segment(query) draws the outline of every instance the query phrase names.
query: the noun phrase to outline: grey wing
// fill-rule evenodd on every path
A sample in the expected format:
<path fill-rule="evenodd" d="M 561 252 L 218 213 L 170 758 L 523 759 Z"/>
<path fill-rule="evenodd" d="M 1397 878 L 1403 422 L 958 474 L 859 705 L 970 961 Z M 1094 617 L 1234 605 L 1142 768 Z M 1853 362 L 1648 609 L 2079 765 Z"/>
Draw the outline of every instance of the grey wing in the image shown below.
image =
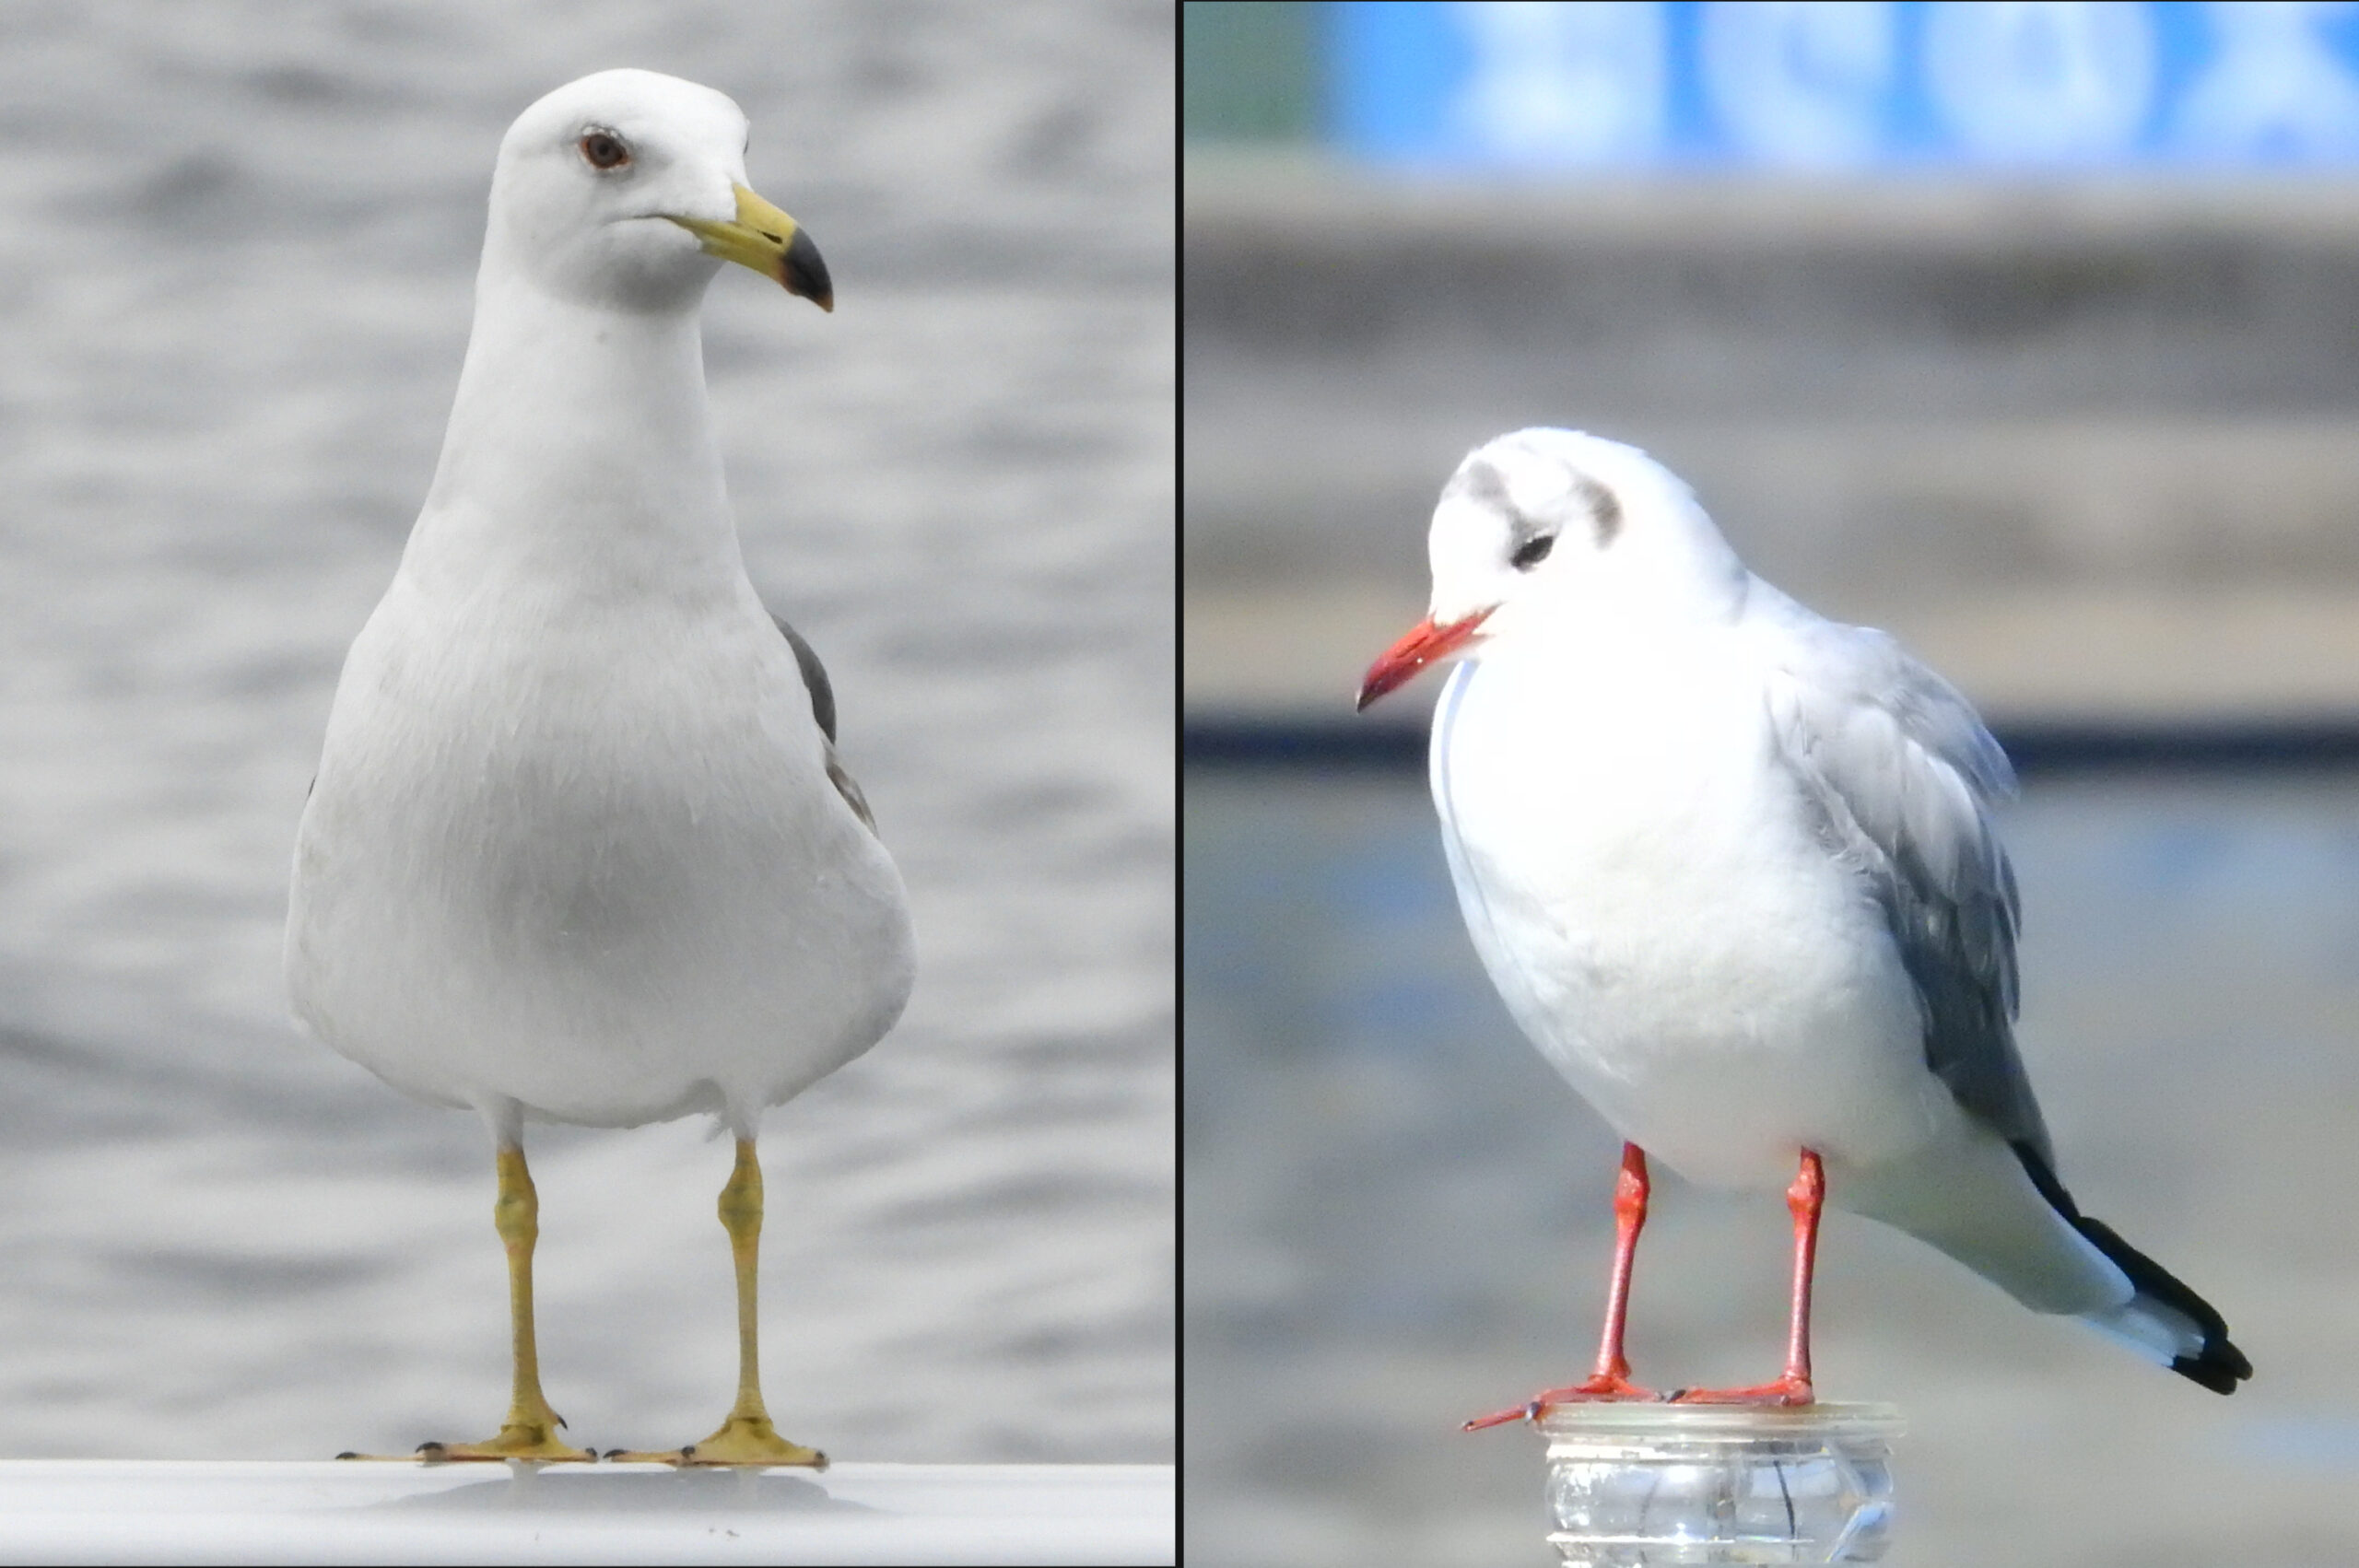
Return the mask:
<path fill-rule="evenodd" d="M 792 649 L 811 699 L 815 719 L 831 746 L 837 737 L 837 714 L 831 683 L 816 650 L 784 618 L 773 613 L 770 617 Z"/>
<path fill-rule="evenodd" d="M 2013 1144 L 2027 1144 L 2052 1167 L 2049 1141 L 2011 1029 L 2018 1002 L 2015 943 L 2021 912 L 2013 872 L 1989 822 L 1990 805 L 2014 792 L 2013 770 L 1963 696 L 1881 632 L 1825 622 L 1788 602 L 1765 605 L 1775 638 L 1768 698 L 1778 745 L 1820 814 L 1821 834 L 1832 854 L 1856 867 L 1884 913 L 1923 1012 L 1925 1061 L 1967 1112 Z"/>
<path fill-rule="evenodd" d="M 825 739 L 826 771 L 830 781 L 859 819 L 874 832 L 876 826 L 863 792 L 841 765 L 835 749 L 837 713 L 832 685 L 815 649 L 782 617 L 772 613 L 771 619 L 791 647 L 811 701 L 814 717 Z"/>

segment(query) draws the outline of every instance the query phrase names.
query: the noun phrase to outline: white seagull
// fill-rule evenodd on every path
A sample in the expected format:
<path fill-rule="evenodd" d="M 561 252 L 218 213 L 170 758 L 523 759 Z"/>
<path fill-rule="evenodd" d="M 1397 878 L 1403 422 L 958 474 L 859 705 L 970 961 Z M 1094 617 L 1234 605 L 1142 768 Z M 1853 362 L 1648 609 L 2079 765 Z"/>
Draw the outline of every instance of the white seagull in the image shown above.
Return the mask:
<path fill-rule="evenodd" d="M 1758 1387 L 1675 1393 L 1691 1401 L 1810 1403 L 1809 1305 L 1822 1199 L 1923 1238 L 2039 1313 L 2070 1315 L 2206 1387 L 2227 1394 L 2252 1370 L 2211 1305 L 2071 1200 L 2015 1046 L 2017 891 L 1989 813 L 2014 783 L 2006 757 L 1960 693 L 1880 632 L 1825 620 L 1748 571 L 1679 479 L 1635 448 L 1574 431 L 1527 428 L 1470 453 L 1444 488 L 1430 528 L 1431 614 L 1368 670 L 1361 708 L 1442 657 L 1461 654 L 1433 719 L 1430 778 L 1461 910 L 1488 973 L 1523 1032 L 1626 1141 L 1616 1199 L 1617 1244 L 1602 1344 L 1592 1376 L 1467 1426 L 1534 1417 L 1554 1402 L 1656 1397 L 1633 1383 L 1621 1344 L 1633 1254 L 1646 1211 L 1649 1152 L 1703 1185 L 1787 1188 L 1795 1228 L 1790 1328 L 1784 1375 Z"/>
<path fill-rule="evenodd" d="M 825 1464 L 773 1430 L 757 1385 L 756 1254 L 763 1204 L 755 1141 L 761 1116 L 871 1047 L 901 1012 L 913 976 L 904 888 L 857 790 L 834 757 L 834 698 L 810 648 L 765 611 L 745 572 L 707 402 L 698 312 L 721 259 L 744 263 L 828 310 L 831 286 L 816 247 L 792 219 L 746 187 L 746 117 L 718 91 L 645 70 L 614 70 L 575 80 L 526 109 L 503 138 L 493 179 L 474 325 L 438 470 L 391 586 L 345 663 L 296 853 L 285 962 L 296 1015 L 314 1036 L 413 1096 L 480 1113 L 493 1138 L 513 1316 L 514 1400 L 499 1433 L 486 1443 L 424 1445 L 428 1458 L 591 1460 L 561 1439 L 537 1373 L 530 1275 L 538 1210 L 521 1141 L 527 1117 L 616 1128 L 708 1112 L 735 1133 L 737 1161 L 719 1203 L 735 1258 L 740 1336 L 739 1398 L 720 1431 L 688 1448 L 636 1456 L 706 1464 Z"/>

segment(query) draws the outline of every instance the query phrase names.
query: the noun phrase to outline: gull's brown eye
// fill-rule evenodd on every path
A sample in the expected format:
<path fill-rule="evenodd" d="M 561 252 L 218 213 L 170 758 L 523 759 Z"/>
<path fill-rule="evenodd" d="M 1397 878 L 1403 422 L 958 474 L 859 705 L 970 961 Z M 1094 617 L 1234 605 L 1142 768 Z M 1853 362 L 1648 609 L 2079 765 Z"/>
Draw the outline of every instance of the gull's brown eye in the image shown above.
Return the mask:
<path fill-rule="evenodd" d="M 612 170 L 628 164 L 631 158 L 628 147 L 618 136 L 605 131 L 590 131 L 581 137 L 579 146 L 582 156 L 594 168 L 601 170 Z"/>

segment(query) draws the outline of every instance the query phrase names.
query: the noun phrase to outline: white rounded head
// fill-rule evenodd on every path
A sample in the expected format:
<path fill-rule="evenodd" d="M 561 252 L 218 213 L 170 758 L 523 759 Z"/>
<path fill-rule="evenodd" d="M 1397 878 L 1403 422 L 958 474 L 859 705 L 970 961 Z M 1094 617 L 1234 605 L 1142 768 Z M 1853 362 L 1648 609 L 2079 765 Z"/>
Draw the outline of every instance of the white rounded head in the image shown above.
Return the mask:
<path fill-rule="evenodd" d="M 1639 611 L 1652 614 L 1688 607 L 1706 614 L 1742 592 L 1745 571 L 1684 483 L 1637 448 L 1570 430 L 1532 427 L 1497 438 L 1469 453 L 1446 485 L 1433 516 L 1428 542 L 1434 619 L 1446 623 L 1487 611 L 1496 636 L 1516 621 L 1543 614 Z"/>
<path fill-rule="evenodd" d="M 828 303 L 824 265 L 792 220 L 751 193 L 745 174 L 749 123 L 734 100 L 713 89 L 673 76 L 638 69 L 616 69 L 583 76 L 546 95 L 520 114 L 502 140 L 492 184 L 485 261 L 486 278 L 523 278 L 549 293 L 578 301 L 635 310 L 692 309 L 716 269 L 715 258 L 740 261 L 824 303 Z"/>
<path fill-rule="evenodd" d="M 1577 431 L 1535 427 L 1498 437 L 1468 454 L 1441 492 L 1427 540 L 1433 586 L 1429 618 L 1378 660 L 1361 691 L 1361 707 L 1406 681 L 1426 663 L 1486 641 L 1557 623 L 1708 618 L 1731 614 L 1743 601 L 1750 576 L 1684 484 L 1638 449 Z"/>

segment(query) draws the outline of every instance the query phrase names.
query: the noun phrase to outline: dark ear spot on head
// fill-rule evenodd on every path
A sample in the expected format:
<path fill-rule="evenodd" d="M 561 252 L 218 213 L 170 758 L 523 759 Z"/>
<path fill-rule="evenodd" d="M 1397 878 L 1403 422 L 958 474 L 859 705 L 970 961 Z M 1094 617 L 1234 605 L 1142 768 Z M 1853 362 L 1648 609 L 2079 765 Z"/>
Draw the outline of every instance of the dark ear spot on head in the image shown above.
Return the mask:
<path fill-rule="evenodd" d="M 1577 487 L 1591 517 L 1598 545 L 1602 548 L 1611 544 L 1618 535 L 1623 519 L 1622 508 L 1617 497 L 1612 490 L 1592 478 L 1583 474 L 1578 481 Z"/>
<path fill-rule="evenodd" d="M 1442 499 L 1468 499 L 1479 504 L 1511 511 L 1512 502 L 1503 478 L 1496 467 L 1486 462 L 1469 462 L 1453 474 L 1442 492 Z"/>

